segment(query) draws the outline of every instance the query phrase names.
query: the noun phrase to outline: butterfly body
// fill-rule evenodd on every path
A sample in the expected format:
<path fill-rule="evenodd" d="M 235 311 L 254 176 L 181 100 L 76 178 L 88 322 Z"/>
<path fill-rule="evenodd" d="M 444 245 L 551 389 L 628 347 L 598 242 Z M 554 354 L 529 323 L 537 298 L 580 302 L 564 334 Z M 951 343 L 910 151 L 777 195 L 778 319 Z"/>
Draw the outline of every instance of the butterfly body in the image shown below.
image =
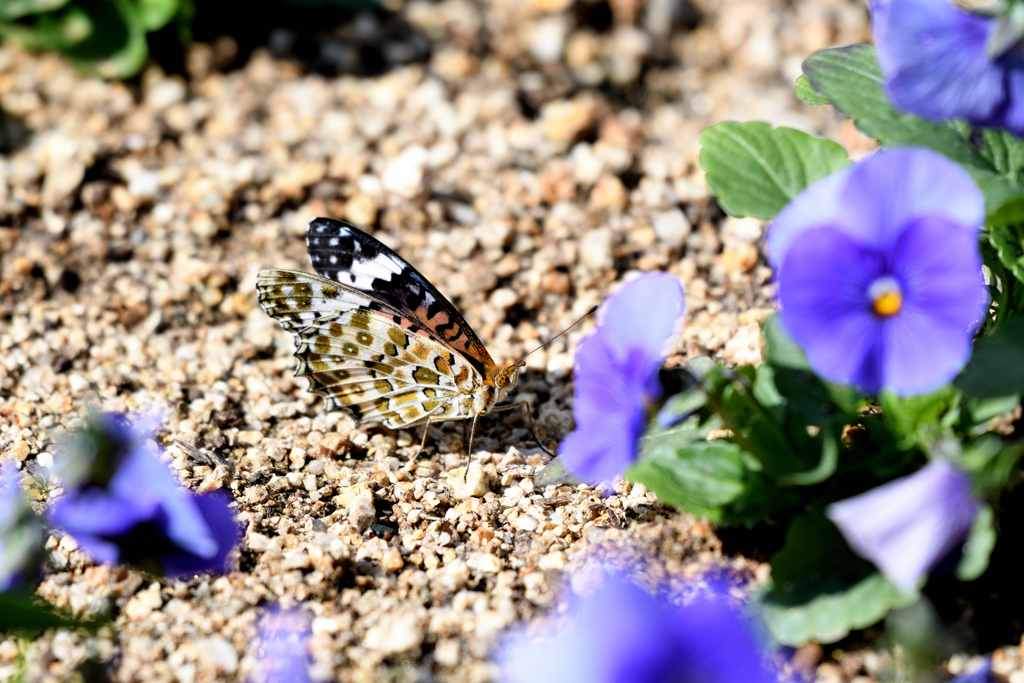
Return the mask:
<path fill-rule="evenodd" d="M 262 309 L 296 337 L 297 376 L 309 378 L 311 391 L 324 396 L 329 409 L 342 409 L 361 422 L 379 422 L 391 428 L 402 428 L 443 420 L 474 419 L 491 411 L 515 389 L 523 362 L 504 368 L 497 366 L 463 317 L 421 274 L 386 246 L 347 223 L 321 218 L 311 222 L 306 238 L 311 260 L 319 275 L 279 269 L 262 270 L 256 283 Z"/>

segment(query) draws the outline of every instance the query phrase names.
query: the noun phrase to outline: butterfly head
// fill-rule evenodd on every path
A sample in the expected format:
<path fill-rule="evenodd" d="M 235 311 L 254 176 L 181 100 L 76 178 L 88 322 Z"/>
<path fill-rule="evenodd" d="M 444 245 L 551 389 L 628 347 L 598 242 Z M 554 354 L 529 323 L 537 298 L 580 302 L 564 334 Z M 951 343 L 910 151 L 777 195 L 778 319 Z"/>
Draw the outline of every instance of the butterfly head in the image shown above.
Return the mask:
<path fill-rule="evenodd" d="M 506 396 L 514 391 L 517 385 L 519 373 L 520 369 L 525 366 L 525 361 L 521 360 L 514 364 L 497 372 L 494 379 L 494 384 L 497 390 L 497 402 L 501 402 Z"/>

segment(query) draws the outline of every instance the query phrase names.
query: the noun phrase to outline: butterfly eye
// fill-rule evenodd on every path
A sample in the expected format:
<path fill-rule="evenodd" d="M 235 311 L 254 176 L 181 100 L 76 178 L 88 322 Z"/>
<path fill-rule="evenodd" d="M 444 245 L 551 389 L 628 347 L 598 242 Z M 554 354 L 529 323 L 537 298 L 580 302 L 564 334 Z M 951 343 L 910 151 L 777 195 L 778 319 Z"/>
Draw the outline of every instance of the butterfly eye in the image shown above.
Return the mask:
<path fill-rule="evenodd" d="M 495 383 L 497 387 L 502 388 L 508 386 L 509 382 L 508 376 L 504 373 L 501 373 L 495 376 Z"/>

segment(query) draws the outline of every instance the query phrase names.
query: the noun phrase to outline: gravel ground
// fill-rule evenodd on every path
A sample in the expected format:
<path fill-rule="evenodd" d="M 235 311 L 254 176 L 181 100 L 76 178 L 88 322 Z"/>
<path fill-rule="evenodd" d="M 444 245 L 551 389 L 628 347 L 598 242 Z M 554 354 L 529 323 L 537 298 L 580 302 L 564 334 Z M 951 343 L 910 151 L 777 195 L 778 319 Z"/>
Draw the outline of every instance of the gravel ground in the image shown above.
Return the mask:
<path fill-rule="evenodd" d="M 107 663 L 116 680 L 181 681 L 245 680 L 256 662 L 251 646 L 260 604 L 305 602 L 313 614 L 314 677 L 350 681 L 485 681 L 496 675 L 488 655 L 504 629 L 556 606 L 570 577 L 601 559 L 643 567 L 644 580 L 691 580 L 730 567 L 740 596 L 768 575 L 766 565 L 725 553 L 711 526 L 667 509 L 642 487 L 620 482 L 612 493 L 581 486 L 534 487 L 532 477 L 544 463 L 521 414 L 501 413 L 478 424 L 475 466 L 465 486 L 462 424 L 431 426 L 427 453 L 409 468 L 421 434 L 361 426 L 324 406 L 293 376 L 292 338 L 257 307 L 255 274 L 267 266 L 310 270 L 301 238 L 311 217 L 348 218 L 400 252 L 460 308 L 498 361 L 513 361 L 569 324 L 633 272 L 656 269 L 680 275 L 687 293 L 687 327 L 674 362 L 702 353 L 736 364 L 759 358 L 758 324 L 770 312 L 772 295 L 758 221 L 727 219 L 709 199 L 697 161 L 699 131 L 717 121 L 758 119 L 832 136 L 857 155 L 870 145 L 829 111 L 804 107 L 791 94 L 801 59 L 818 48 L 868 40 L 867 14 L 861 3 L 842 0 L 700 0 L 691 5 L 668 0 L 495 0 L 408 4 L 392 21 L 359 20 L 318 42 L 320 65 L 359 70 L 359 44 L 381 45 L 386 67 L 378 76 L 320 75 L 281 51 L 257 50 L 234 70 L 222 70 L 234 53 L 230 38 L 190 49 L 187 78 L 147 70 L 135 86 L 84 78 L 57 58 L 0 49 L 0 448 L 46 487 L 39 506 L 62 491 L 48 472 L 59 432 L 80 427 L 89 402 L 122 412 L 163 405 L 166 456 L 191 488 L 230 490 L 247 529 L 235 569 L 229 575 L 156 582 L 135 570 L 91 565 L 70 536 L 48 538 L 52 568 L 39 593 L 75 613 L 110 613 L 117 626 L 90 640 L 64 630 L 29 643 L 0 640 L 0 679 L 13 673 L 22 646 L 32 680 L 63 680 L 88 656 Z M 530 358 L 517 395 L 531 401 L 541 437 L 552 445 L 572 430 L 572 348 L 593 322 L 588 321 Z M 892 666 L 884 654 L 825 652 L 812 646 L 797 651 L 788 667 L 826 681 L 883 679 Z M 1016 648 L 997 653 L 997 671 L 1020 668 Z"/>

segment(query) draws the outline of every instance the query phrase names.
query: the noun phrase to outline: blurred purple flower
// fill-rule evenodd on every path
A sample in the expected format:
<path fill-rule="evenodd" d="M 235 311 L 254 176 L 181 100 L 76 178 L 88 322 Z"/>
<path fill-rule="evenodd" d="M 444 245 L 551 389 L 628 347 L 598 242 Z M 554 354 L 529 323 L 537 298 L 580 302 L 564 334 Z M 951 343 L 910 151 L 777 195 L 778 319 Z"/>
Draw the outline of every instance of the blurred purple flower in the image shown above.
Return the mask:
<path fill-rule="evenodd" d="M 872 21 L 879 63 L 886 77 L 885 85 L 890 98 L 897 107 L 931 120 L 963 118 L 974 125 L 1006 128 L 1018 136 L 1024 133 L 1024 55 L 1017 40 L 997 48 L 1000 54 L 991 57 L 992 39 L 999 22 L 999 18 L 969 13 L 946 0 L 876 0 L 871 3 Z"/>
<path fill-rule="evenodd" d="M 982 194 L 960 166 L 933 152 L 919 148 L 878 152 L 861 163 L 826 178 L 808 188 L 780 213 L 768 232 L 769 259 L 776 271 L 782 323 L 804 349 L 814 370 L 829 380 L 854 383 L 870 394 L 886 387 L 902 395 L 925 393 L 946 384 L 963 368 L 971 354 L 973 332 L 987 311 L 988 297 L 982 274 L 977 232 L 985 217 Z"/>
<path fill-rule="evenodd" d="M 69 492 L 52 504 L 49 513 L 50 523 L 72 535 L 95 562 L 123 563 L 166 576 L 182 576 L 210 570 L 226 572 L 228 555 L 239 540 L 240 529 L 229 506 L 229 498 L 222 493 L 197 495 L 182 486 L 158 458 L 160 450 L 153 437 L 159 426 L 158 419 L 150 413 L 133 426 L 123 414 L 94 414 L 87 429 L 70 438 L 65 445 L 71 462 L 63 464 L 62 471 L 68 474 Z"/>
<path fill-rule="evenodd" d="M 34 559 L 41 545 L 42 535 L 38 520 L 29 510 L 18 484 L 19 470 L 13 461 L 8 460 L 0 464 L 0 592 L 16 589 L 28 583 L 31 574 L 35 574 Z"/>
<path fill-rule="evenodd" d="M 998 679 L 993 675 L 991 657 L 985 657 L 981 665 L 976 668 L 969 673 L 963 673 L 952 679 L 949 683 L 1000 683 L 1000 679 Z"/>
<path fill-rule="evenodd" d="M 619 575 L 612 575 L 589 597 L 576 599 L 571 606 L 567 624 L 549 623 L 535 636 L 519 631 L 504 642 L 497 658 L 505 683 L 670 683 L 689 681 L 708 683 L 769 683 L 777 680 L 767 667 L 749 622 L 723 595 L 712 594 L 682 608 L 658 600 Z"/>
<path fill-rule="evenodd" d="M 258 630 L 257 651 L 258 662 L 252 683 L 310 683 L 308 670 L 310 661 L 307 644 L 311 631 L 309 614 L 298 608 L 284 609 L 277 605 L 273 605 L 263 612 Z"/>
<path fill-rule="evenodd" d="M 850 547 L 858 554 L 874 563 L 885 577 L 905 593 L 915 590 L 923 577 L 951 552 L 962 545 L 980 508 L 980 504 L 971 493 L 971 479 L 966 473 L 944 461 L 933 461 L 915 473 L 892 481 L 854 497 L 829 505 L 827 515 L 840 530 Z"/>
<path fill-rule="evenodd" d="M 623 473 L 636 458 L 636 444 L 647 424 L 648 411 L 663 392 L 658 372 L 682 328 L 685 301 L 682 286 L 676 277 L 662 273 L 649 273 L 629 282 L 608 298 L 600 308 L 597 328 L 578 344 L 575 356 L 575 394 L 574 413 L 576 428 L 562 443 L 559 449 L 560 460 L 576 477 L 591 483 L 609 480 Z"/>

